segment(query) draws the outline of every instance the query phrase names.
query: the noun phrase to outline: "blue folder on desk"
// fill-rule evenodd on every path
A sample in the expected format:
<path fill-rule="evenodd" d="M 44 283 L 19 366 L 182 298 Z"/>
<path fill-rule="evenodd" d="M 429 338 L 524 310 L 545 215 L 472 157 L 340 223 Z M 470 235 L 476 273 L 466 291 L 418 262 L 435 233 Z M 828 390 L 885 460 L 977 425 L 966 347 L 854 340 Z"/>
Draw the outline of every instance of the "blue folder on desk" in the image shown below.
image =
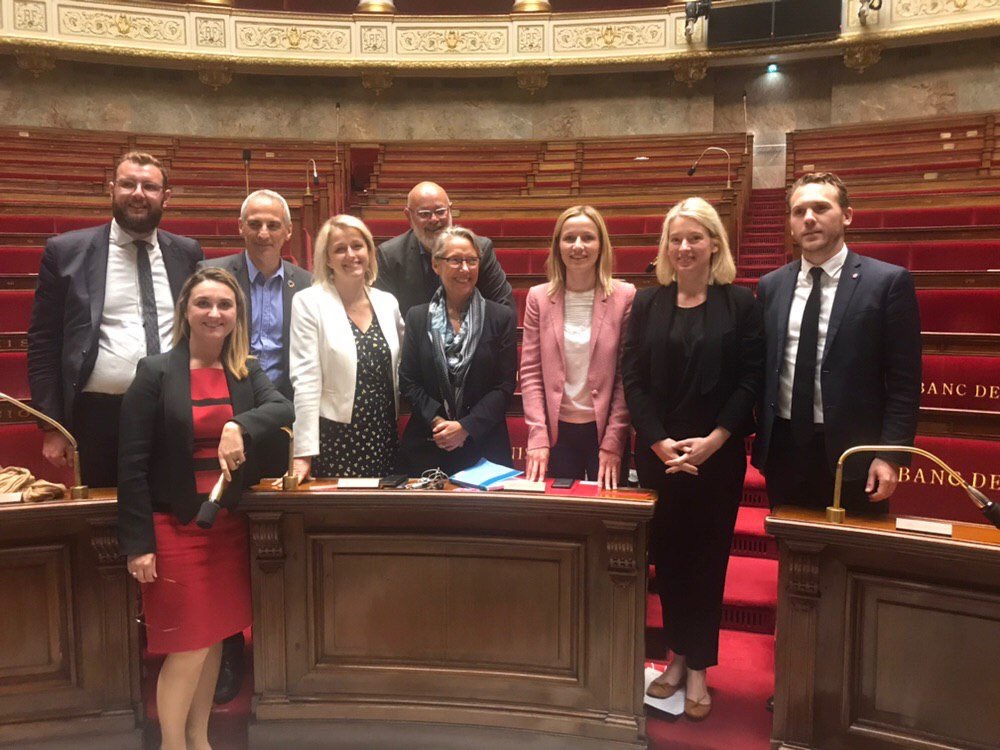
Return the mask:
<path fill-rule="evenodd" d="M 472 466 L 454 474 L 449 478 L 453 483 L 461 486 L 485 490 L 491 489 L 509 479 L 522 474 L 519 470 L 493 463 L 484 458 Z"/>

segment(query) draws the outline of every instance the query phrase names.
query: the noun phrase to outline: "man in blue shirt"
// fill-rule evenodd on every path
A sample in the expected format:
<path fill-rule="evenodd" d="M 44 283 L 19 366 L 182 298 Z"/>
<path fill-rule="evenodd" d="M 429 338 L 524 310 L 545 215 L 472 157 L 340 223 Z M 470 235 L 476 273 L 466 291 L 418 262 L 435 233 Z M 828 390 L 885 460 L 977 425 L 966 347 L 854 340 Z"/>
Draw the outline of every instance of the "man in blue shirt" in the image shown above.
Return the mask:
<path fill-rule="evenodd" d="M 292 296 L 312 284 L 312 276 L 308 271 L 282 259 L 281 253 L 292 232 L 290 209 L 284 198 L 273 190 L 259 190 L 250 194 L 243 203 L 239 221 L 239 229 L 245 245 L 245 253 L 204 261 L 199 265 L 219 267 L 231 272 L 240 284 L 247 299 L 251 351 L 275 386 L 291 401 L 293 396 L 289 373 L 289 337 Z M 244 641 L 242 632 L 225 639 L 222 662 L 215 695 L 215 703 L 227 703 L 238 693 L 242 682 Z M 280 476 L 287 468 L 288 447 L 283 434 L 278 434 L 274 441 L 258 447 L 264 476 Z"/>

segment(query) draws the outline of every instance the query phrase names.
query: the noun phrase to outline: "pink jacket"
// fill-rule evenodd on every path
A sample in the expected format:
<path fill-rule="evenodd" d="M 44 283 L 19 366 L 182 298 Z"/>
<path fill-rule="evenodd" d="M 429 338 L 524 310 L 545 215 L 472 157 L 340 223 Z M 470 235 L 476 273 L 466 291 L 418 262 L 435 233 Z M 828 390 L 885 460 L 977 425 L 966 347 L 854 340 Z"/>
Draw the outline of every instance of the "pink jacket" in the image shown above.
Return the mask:
<path fill-rule="evenodd" d="M 557 442 L 558 419 L 565 381 L 564 334 L 564 294 L 560 292 L 552 296 L 547 295 L 548 283 L 533 286 L 526 297 L 520 376 L 523 408 L 528 429 L 527 449 L 550 447 Z M 593 400 L 600 448 L 621 455 L 628 439 L 630 419 L 623 392 L 621 368 L 621 352 L 627 324 L 636 290 L 632 284 L 614 280 L 612 294 L 606 295 L 598 288 L 595 297 L 590 340 L 590 365 L 587 381 Z"/>

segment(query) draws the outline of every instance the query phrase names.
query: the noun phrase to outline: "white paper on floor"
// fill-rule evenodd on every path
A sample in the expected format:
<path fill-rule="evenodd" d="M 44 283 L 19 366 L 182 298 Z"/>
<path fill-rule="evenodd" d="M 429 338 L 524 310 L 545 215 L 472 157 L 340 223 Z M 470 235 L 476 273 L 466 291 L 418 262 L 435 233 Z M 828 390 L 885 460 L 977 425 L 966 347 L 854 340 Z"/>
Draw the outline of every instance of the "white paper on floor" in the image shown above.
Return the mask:
<path fill-rule="evenodd" d="M 667 699 L 657 699 L 645 694 L 644 703 L 653 707 L 660 711 L 677 716 L 683 713 L 684 709 L 684 697 L 685 693 L 682 688 Z M 648 688 L 651 682 L 663 673 L 653 667 L 645 667 L 645 673 L 644 690 Z"/>

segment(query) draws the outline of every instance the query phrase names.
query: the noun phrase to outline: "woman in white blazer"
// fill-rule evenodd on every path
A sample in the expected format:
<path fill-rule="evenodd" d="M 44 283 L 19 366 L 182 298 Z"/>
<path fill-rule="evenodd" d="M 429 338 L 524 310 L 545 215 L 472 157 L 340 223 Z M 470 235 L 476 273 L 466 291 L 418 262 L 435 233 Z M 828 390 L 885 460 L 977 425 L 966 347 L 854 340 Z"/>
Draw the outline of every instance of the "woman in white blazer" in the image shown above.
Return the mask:
<path fill-rule="evenodd" d="M 372 287 L 377 274 L 376 251 L 371 233 L 362 221 L 347 214 L 329 218 L 316 237 L 314 261 L 314 285 L 293 297 L 291 322 L 290 370 L 296 417 L 294 428 L 295 472 L 301 481 L 311 475 L 319 477 L 380 477 L 391 473 L 397 451 L 398 361 L 404 326 L 395 296 Z"/>

